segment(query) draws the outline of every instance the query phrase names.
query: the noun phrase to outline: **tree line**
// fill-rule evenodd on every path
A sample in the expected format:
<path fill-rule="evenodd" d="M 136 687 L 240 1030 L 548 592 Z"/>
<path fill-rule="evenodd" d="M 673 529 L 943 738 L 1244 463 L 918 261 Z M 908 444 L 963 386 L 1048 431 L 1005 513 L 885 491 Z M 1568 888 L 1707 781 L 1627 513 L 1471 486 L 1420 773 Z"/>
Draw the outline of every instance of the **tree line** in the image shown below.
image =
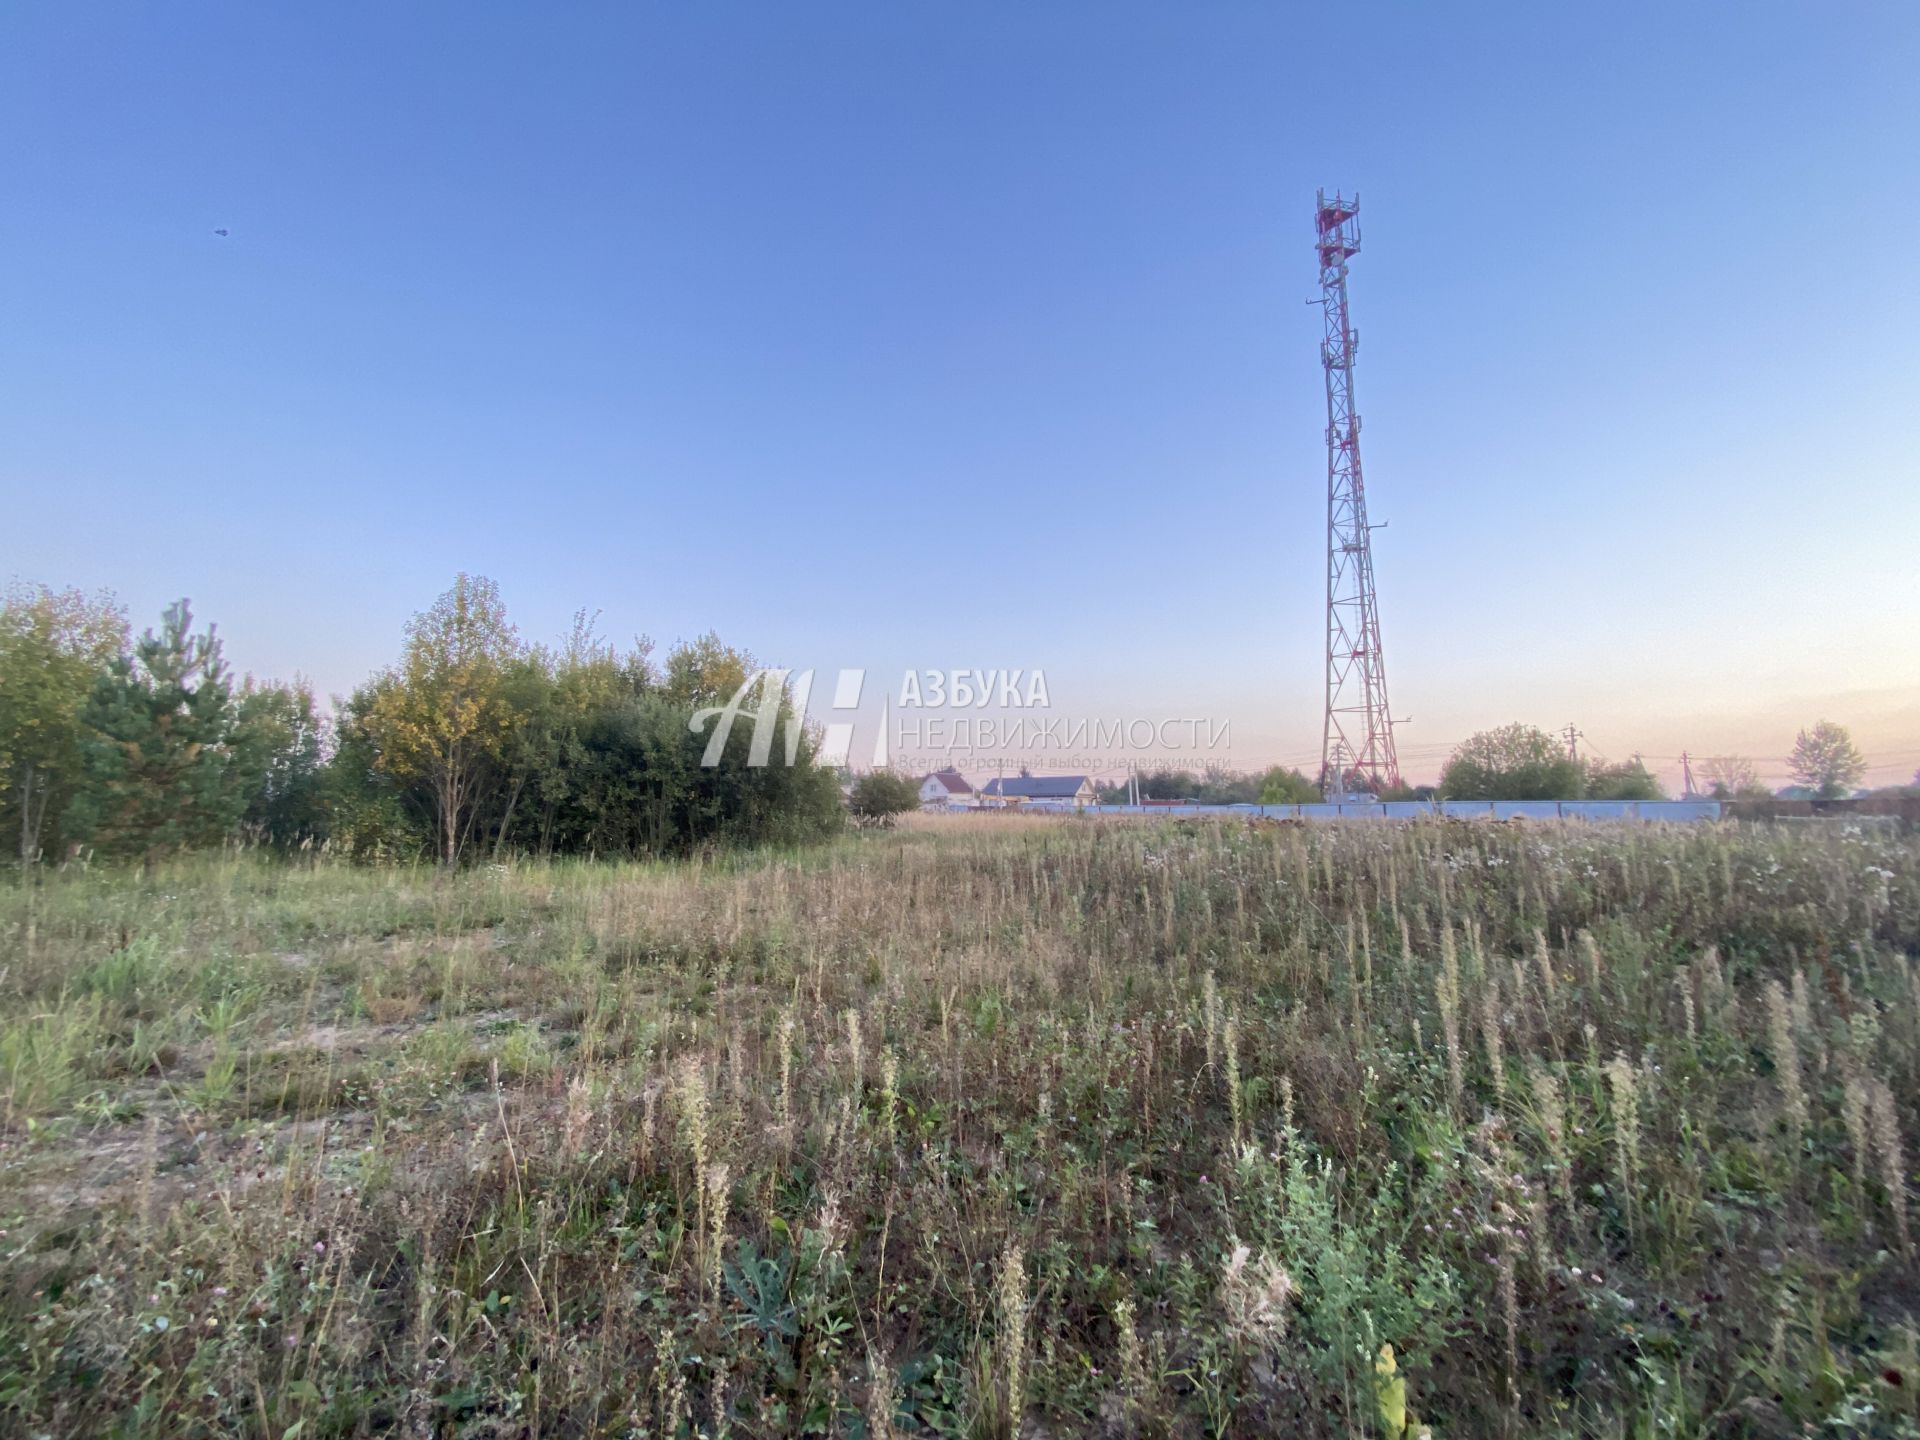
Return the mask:
<path fill-rule="evenodd" d="M 1201 771 L 1164 767 L 1138 772 L 1131 785 L 1125 780 L 1096 786 L 1097 794 L 1101 804 L 1127 804 L 1135 793 L 1145 801 L 1177 801 L 1208 805 L 1259 804 L 1293 804 L 1317 802 L 1321 797 L 1316 785 L 1298 770 L 1276 765 L 1263 771 L 1241 772 L 1214 765 Z"/>
<path fill-rule="evenodd" d="M 1443 798 L 1481 800 L 1656 800 L 1666 798 L 1664 790 L 1639 757 L 1612 764 L 1594 757 L 1579 758 L 1555 737 L 1537 727 L 1515 724 L 1475 734 L 1453 751 L 1442 772 L 1438 792 Z M 1824 719 L 1799 733 L 1787 764 L 1799 790 L 1810 798 L 1829 799 L 1849 795 L 1864 775 L 1868 764 L 1844 727 Z M 1741 756 L 1716 756 L 1703 759 L 1698 779 L 1703 795 L 1720 800 L 1773 798 L 1773 792 L 1761 782 L 1753 762 Z"/>
<path fill-rule="evenodd" d="M 760 666 L 712 634 L 676 646 L 657 664 L 645 639 L 623 651 L 598 635 L 584 611 L 557 647 L 523 641 L 491 580 L 465 575 L 408 625 L 400 657 L 325 714 L 307 684 L 234 679 L 213 626 L 197 631 L 187 601 L 169 607 L 157 627 L 133 637 L 124 611 L 108 596 L 15 585 L 0 603 L 0 820 L 22 865 L 88 853 L 152 863 L 171 853 L 243 840 L 283 850 L 326 848 L 364 861 L 432 858 L 446 864 L 517 854 L 666 855 L 702 848 L 809 841 L 835 831 L 844 818 L 836 774 L 816 762 L 816 743 L 782 691 L 763 699 L 775 764 L 749 764 L 754 723 L 735 725 L 710 765 L 695 713 L 728 703 Z"/>
<path fill-rule="evenodd" d="M 1668 799 L 1663 785 L 1638 755 L 1623 761 L 1576 755 L 1557 737 L 1537 727 L 1517 723 L 1477 733 L 1453 749 L 1435 786 L 1402 784 L 1382 790 L 1379 800 L 1551 800 L 1635 801 Z M 1313 803 L 1323 798 L 1317 785 L 1298 769 L 1276 766 L 1260 772 L 1238 772 L 1216 767 L 1201 772 L 1164 768 L 1138 773 L 1131 788 L 1125 781 L 1099 786 L 1099 799 L 1106 804 L 1126 804 L 1135 790 L 1142 799 L 1216 805 Z M 1867 763 L 1844 727 L 1824 720 L 1798 733 L 1788 765 L 1800 794 L 1823 799 L 1849 795 L 1865 773 Z M 1702 760 L 1697 778 L 1701 795 L 1720 800 L 1773 798 L 1774 792 L 1760 781 L 1754 762 L 1739 756 L 1715 756 Z M 1913 786 L 1892 788 L 1903 793 L 1920 788 L 1920 772 Z"/>

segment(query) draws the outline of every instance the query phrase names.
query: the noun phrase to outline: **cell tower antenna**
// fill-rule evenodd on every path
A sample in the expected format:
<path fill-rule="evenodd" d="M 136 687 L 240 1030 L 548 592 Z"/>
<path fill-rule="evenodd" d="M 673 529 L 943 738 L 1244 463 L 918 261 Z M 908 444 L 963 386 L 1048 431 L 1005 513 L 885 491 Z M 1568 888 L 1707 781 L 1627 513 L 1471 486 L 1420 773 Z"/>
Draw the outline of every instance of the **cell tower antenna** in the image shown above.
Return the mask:
<path fill-rule="evenodd" d="M 1355 408 L 1353 378 L 1358 339 L 1350 321 L 1347 291 L 1348 260 L 1360 250 L 1359 197 L 1327 196 L 1323 189 L 1317 194 L 1316 235 L 1324 326 L 1321 354 L 1326 377 L 1328 466 L 1327 475 L 1328 521 L 1326 697 L 1320 787 L 1329 799 L 1360 788 L 1377 793 L 1400 782 L 1385 674 L 1360 449 L 1360 421 Z"/>

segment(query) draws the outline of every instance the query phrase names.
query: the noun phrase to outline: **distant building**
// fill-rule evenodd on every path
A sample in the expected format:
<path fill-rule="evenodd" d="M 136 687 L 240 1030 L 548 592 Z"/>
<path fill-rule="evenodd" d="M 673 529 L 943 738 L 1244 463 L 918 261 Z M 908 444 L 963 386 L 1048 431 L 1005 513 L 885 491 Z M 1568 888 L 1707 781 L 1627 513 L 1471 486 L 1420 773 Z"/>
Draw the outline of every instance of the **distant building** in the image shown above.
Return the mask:
<path fill-rule="evenodd" d="M 1096 789 L 1091 779 L 1083 775 L 1046 777 L 1024 776 L 990 780 L 981 790 L 982 803 L 989 806 L 1017 807 L 1026 806 L 1048 809 L 1081 809 L 1097 804 Z"/>
<path fill-rule="evenodd" d="M 954 808 L 971 808 L 979 804 L 979 798 L 970 783 L 954 769 L 948 769 L 926 775 L 920 786 L 920 800 L 923 810 L 942 810 Z"/>

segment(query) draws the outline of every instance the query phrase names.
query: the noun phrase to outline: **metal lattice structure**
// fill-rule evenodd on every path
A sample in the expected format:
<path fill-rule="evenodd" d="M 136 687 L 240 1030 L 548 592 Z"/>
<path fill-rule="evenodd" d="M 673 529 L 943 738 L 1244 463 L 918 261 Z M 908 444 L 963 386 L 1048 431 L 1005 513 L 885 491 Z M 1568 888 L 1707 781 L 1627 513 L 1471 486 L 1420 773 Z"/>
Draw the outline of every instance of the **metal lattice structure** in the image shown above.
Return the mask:
<path fill-rule="evenodd" d="M 1328 527 L 1326 693 L 1320 788 L 1329 799 L 1358 790 L 1378 792 L 1400 782 L 1386 683 L 1360 449 L 1360 421 L 1354 405 L 1353 375 L 1358 339 L 1350 321 L 1347 288 L 1348 259 L 1360 250 L 1359 197 L 1317 195 L 1316 234 L 1324 325 L 1322 356 L 1326 379 L 1328 464 L 1327 477 Z"/>

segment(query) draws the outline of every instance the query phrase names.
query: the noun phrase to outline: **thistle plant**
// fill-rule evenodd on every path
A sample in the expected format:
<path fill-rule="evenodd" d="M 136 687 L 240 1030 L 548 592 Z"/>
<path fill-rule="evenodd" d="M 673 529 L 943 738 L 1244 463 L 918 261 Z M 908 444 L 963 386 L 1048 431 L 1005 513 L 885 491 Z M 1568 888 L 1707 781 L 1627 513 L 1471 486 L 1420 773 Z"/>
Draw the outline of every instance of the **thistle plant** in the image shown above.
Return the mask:
<path fill-rule="evenodd" d="M 1768 1033 L 1768 1050 L 1774 1066 L 1790 1148 L 1797 1151 L 1809 1119 L 1808 1106 L 1801 1079 L 1798 1049 L 1795 1037 L 1794 1007 L 1785 990 L 1777 980 L 1769 980 L 1765 990 Z"/>
<path fill-rule="evenodd" d="M 1586 971 L 1589 989 L 1596 998 L 1600 995 L 1602 984 L 1602 960 L 1598 945 L 1591 933 L 1583 929 L 1578 933 L 1577 941 Z"/>
<path fill-rule="evenodd" d="M 1482 989 L 1480 1011 L 1481 1029 L 1496 1100 L 1504 1102 L 1506 1091 L 1506 1081 L 1501 1023 L 1501 997 L 1497 977 L 1489 973 Z"/>
<path fill-rule="evenodd" d="M 1895 1223 L 1895 1231 L 1901 1253 L 1911 1258 L 1915 1252 L 1909 1226 L 1906 1182 L 1907 1170 L 1893 1093 L 1883 1080 L 1876 1078 L 1868 1082 L 1869 1113 L 1872 1133 L 1882 1166 L 1882 1177 Z"/>
<path fill-rule="evenodd" d="M 792 1076 L 793 1049 L 796 1027 L 796 1020 L 792 1009 L 782 1011 L 777 1028 L 777 1041 L 779 1073 L 778 1086 L 778 1122 L 783 1135 L 791 1135 L 793 1126 L 793 1099 Z"/>
<path fill-rule="evenodd" d="M 1144 1401 L 1147 1389 L 1147 1379 L 1143 1353 L 1135 1323 L 1135 1310 L 1131 1301 L 1122 1299 L 1114 1304 L 1112 1314 L 1117 1336 L 1117 1365 L 1123 1399 L 1130 1413 L 1136 1411 Z"/>
<path fill-rule="evenodd" d="M 1288 1307 L 1294 1292 L 1294 1281 L 1283 1265 L 1263 1251 L 1255 1258 L 1249 1246 L 1236 1243 L 1222 1262 L 1219 1292 L 1229 1334 L 1239 1341 L 1267 1351 L 1276 1349 L 1287 1331 Z"/>
<path fill-rule="evenodd" d="M 1791 977 L 1790 1006 L 1794 1036 L 1802 1042 L 1812 1044 L 1816 1034 L 1812 1016 L 1812 1006 L 1809 989 L 1804 970 L 1796 967 Z"/>
<path fill-rule="evenodd" d="M 1001 1255 L 995 1287 L 999 1324 L 998 1352 L 1008 1434 L 1018 1436 L 1024 1409 L 1024 1392 L 1026 1352 L 1027 1282 L 1023 1252 L 1018 1242 L 1010 1242 Z"/>
<path fill-rule="evenodd" d="M 864 1086 L 864 1059 L 861 1018 L 859 1011 L 853 1007 L 844 1011 L 843 1020 L 847 1041 L 852 1077 L 852 1091 L 857 1096 L 862 1093 Z"/>
<path fill-rule="evenodd" d="M 1225 1024 L 1223 1036 L 1223 1059 L 1228 1093 L 1233 1142 L 1238 1147 L 1244 1135 L 1244 1122 L 1242 1089 L 1238 1057 L 1239 1032 L 1237 1019 L 1230 1015 Z"/>
<path fill-rule="evenodd" d="M 704 1068 L 698 1055 L 690 1054 L 682 1060 L 677 1074 L 676 1095 L 682 1143 L 689 1157 L 695 1193 L 699 1228 L 696 1233 L 704 1233 L 706 1225 L 706 1184 L 709 1138 L 709 1102 Z"/>
<path fill-rule="evenodd" d="M 894 1423 L 896 1400 L 895 1377 L 886 1356 L 870 1347 L 867 1352 L 868 1385 L 865 1408 L 868 1440 L 892 1440 L 896 1433 Z"/>
<path fill-rule="evenodd" d="M 1454 1109 L 1460 1108 L 1464 1094 L 1464 1069 L 1459 1030 L 1460 981 L 1457 951 L 1450 928 L 1441 933 L 1441 965 L 1435 979 L 1435 995 L 1441 1021 L 1448 1062 L 1449 1087 Z"/>
<path fill-rule="evenodd" d="M 1630 1232 L 1634 1231 L 1634 1183 L 1639 1170 L 1639 1100 L 1635 1067 L 1623 1056 L 1617 1055 L 1605 1065 L 1605 1076 L 1611 1093 L 1617 1177 L 1620 1185 L 1622 1210 L 1627 1217 Z"/>
<path fill-rule="evenodd" d="M 1569 1219 L 1573 1215 L 1572 1164 L 1568 1141 L 1565 1096 L 1559 1077 L 1543 1065 L 1536 1063 L 1528 1075 L 1535 1110 L 1539 1117 L 1543 1136 L 1555 1177 L 1555 1184 L 1560 1193 Z"/>
<path fill-rule="evenodd" d="M 1864 1197 L 1866 1164 L 1874 1149 L 1870 1124 L 1871 1102 L 1865 1078 L 1856 1072 L 1848 1076 L 1844 1082 L 1841 1109 L 1851 1152 L 1851 1175 L 1856 1197 Z"/>
<path fill-rule="evenodd" d="M 1701 1002 L 1709 1018 L 1717 1021 L 1727 993 L 1727 985 L 1717 946 L 1709 945 L 1701 955 L 1697 964 L 1699 979 Z"/>
<path fill-rule="evenodd" d="M 568 1156 L 577 1155 L 582 1149 L 592 1118 L 592 1087 L 584 1074 L 577 1074 L 569 1081 L 562 1139 L 563 1151 Z"/>
<path fill-rule="evenodd" d="M 899 1069 L 898 1057 L 890 1045 L 882 1049 L 880 1058 L 882 1091 L 881 1098 L 881 1118 L 884 1143 L 889 1155 L 894 1150 L 896 1137 L 896 1114 L 898 1106 L 898 1091 Z"/>
<path fill-rule="evenodd" d="M 1533 954 L 1536 970 L 1540 979 L 1543 995 L 1550 1005 L 1556 989 L 1556 977 L 1545 931 L 1535 927 Z"/>
<path fill-rule="evenodd" d="M 704 1174 L 707 1215 L 707 1238 L 705 1262 L 706 1278 L 711 1294 L 719 1295 L 730 1194 L 731 1174 L 728 1165 L 722 1162 L 711 1165 Z"/>
<path fill-rule="evenodd" d="M 1203 1014 L 1206 1063 L 1211 1070 L 1217 1068 L 1219 1061 L 1219 1045 L 1222 1026 L 1222 1009 L 1217 981 L 1214 974 L 1210 969 L 1203 978 Z"/>

